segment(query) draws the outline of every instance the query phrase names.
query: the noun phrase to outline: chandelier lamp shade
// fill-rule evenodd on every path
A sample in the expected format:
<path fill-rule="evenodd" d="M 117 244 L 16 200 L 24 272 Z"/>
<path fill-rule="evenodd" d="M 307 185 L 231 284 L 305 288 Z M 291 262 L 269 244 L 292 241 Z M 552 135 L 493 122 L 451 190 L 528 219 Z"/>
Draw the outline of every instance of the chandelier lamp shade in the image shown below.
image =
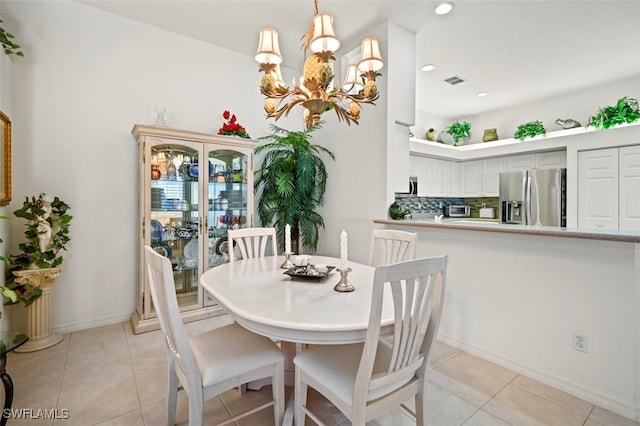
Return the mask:
<path fill-rule="evenodd" d="M 280 66 L 283 60 L 278 43 L 278 32 L 272 28 L 263 29 L 260 34 L 259 47 L 254 59 L 260 64 L 259 70 L 264 73 L 260 85 L 260 91 L 265 96 L 264 107 L 267 117 L 277 120 L 283 115 L 287 116 L 296 105 L 302 106 L 306 128 L 308 129 L 319 123 L 322 114 L 333 109 L 337 114 L 339 121 L 358 124 L 360 118 L 361 104 L 373 104 L 380 97 L 375 79 L 382 75 L 378 72 L 384 65 L 378 41 L 375 37 L 369 37 L 362 40 L 360 61 L 356 64 L 349 64 L 342 86 L 334 82 L 333 61 L 340 45 L 333 28 L 333 16 L 318 12 L 317 0 L 315 0 L 315 14 L 309 30 L 302 38 L 305 51 L 310 51 L 304 62 L 303 73 L 298 84 L 294 78 L 291 88 L 287 86 L 282 78 Z"/>

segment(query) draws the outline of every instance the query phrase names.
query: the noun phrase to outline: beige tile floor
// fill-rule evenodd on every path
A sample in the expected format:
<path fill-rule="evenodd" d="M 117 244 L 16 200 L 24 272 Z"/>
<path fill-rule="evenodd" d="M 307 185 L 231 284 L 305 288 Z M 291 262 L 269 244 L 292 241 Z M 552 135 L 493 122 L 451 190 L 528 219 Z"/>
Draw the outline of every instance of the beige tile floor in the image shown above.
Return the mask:
<path fill-rule="evenodd" d="M 74 425 L 153 426 L 166 424 L 165 394 L 166 372 L 166 356 L 160 331 L 134 335 L 130 324 L 126 322 L 68 334 L 60 344 L 42 351 L 25 354 L 9 353 L 7 368 L 16 386 L 13 408 L 31 409 L 34 417 L 38 416 L 38 409 L 57 410 L 58 419 L 11 419 L 8 425 Z M 580 425 L 591 426 L 640 425 L 636 422 L 442 343 L 438 342 L 432 356 L 428 393 L 429 425 L 456 426 L 547 425 Z M 260 391 L 249 391 L 242 395 L 235 389 L 207 402 L 205 406 L 205 424 L 211 425 L 223 420 L 243 406 L 253 406 L 272 396 L 268 385 Z M 350 425 L 348 421 L 330 404 L 317 394 L 310 394 L 314 409 L 322 411 L 322 418 L 329 424 Z M 398 410 L 368 424 L 396 426 L 415 425 L 414 421 L 402 411 Z M 227 315 L 187 324 L 188 332 L 192 334 L 230 322 Z M 273 425 L 272 411 L 264 410 L 237 423 L 244 426 Z M 187 401 L 185 395 L 179 395 L 178 423 L 187 425 Z"/>

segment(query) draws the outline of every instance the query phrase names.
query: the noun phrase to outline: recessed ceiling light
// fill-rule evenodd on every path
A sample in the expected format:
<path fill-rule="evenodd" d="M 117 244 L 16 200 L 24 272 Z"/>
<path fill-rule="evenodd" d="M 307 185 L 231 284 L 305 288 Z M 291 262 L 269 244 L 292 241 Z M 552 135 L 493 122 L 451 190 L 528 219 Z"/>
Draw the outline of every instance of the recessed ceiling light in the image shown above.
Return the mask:
<path fill-rule="evenodd" d="M 447 13 L 451 12 L 454 6 L 454 4 L 450 2 L 441 2 L 435 9 L 435 13 L 441 15 L 447 14 Z"/>
<path fill-rule="evenodd" d="M 481 92 L 476 96 L 481 97 L 489 96 L 488 95 L 488 93 L 486 92 Z"/>
<path fill-rule="evenodd" d="M 432 64 L 427 64 L 422 67 L 422 71 L 431 71 L 435 69 L 435 66 Z"/>

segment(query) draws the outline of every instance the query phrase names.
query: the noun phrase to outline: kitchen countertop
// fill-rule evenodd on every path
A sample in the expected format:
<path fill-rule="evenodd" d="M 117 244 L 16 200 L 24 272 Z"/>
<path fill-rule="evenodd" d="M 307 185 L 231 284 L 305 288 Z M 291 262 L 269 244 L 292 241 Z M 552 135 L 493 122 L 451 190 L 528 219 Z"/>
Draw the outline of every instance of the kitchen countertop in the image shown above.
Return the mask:
<path fill-rule="evenodd" d="M 440 222 L 436 222 L 435 219 L 429 218 L 419 219 L 394 220 L 388 219 L 375 219 L 373 222 L 378 224 L 450 229 L 465 231 L 467 230 L 476 231 L 532 235 L 554 237 L 575 238 L 584 239 L 614 241 L 623 242 L 640 243 L 640 231 L 625 231 L 569 228 L 502 224 L 495 220 L 477 219 L 472 218 L 458 219 L 444 219 Z"/>

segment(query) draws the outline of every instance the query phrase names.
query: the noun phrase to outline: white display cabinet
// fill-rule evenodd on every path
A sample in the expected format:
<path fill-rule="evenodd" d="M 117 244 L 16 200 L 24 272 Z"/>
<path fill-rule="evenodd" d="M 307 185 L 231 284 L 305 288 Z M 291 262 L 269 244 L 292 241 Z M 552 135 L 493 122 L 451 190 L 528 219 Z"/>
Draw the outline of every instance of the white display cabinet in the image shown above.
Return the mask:
<path fill-rule="evenodd" d="M 132 132 L 138 144 L 138 265 L 137 304 L 131 320 L 135 334 L 159 328 L 143 263 L 144 246 L 148 245 L 171 260 L 178 302 L 184 321 L 188 322 L 224 313 L 222 309 L 204 293 L 198 282 L 200 275 L 208 269 L 228 261 L 227 229 L 253 226 L 253 153 L 255 141 L 236 137 L 208 134 L 152 126 L 134 125 Z"/>

